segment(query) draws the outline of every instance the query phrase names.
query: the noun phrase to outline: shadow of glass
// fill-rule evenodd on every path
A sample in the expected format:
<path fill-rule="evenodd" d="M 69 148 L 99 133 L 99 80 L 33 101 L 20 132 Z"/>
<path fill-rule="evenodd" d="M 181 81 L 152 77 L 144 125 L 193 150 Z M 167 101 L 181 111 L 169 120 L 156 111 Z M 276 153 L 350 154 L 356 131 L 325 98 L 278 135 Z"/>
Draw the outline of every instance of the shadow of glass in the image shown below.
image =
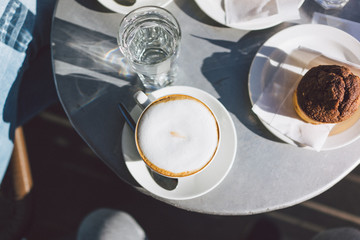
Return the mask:
<path fill-rule="evenodd" d="M 251 111 L 252 105 L 248 88 L 248 79 L 250 67 L 256 53 L 266 40 L 270 38 L 272 35 L 281 30 L 293 24 L 285 23 L 272 28 L 256 31 L 252 31 L 245 35 L 237 42 L 203 38 L 204 40 L 216 45 L 230 50 L 230 52 L 218 52 L 207 58 L 203 62 L 201 69 L 203 74 L 213 86 L 220 96 L 219 101 L 221 101 L 227 109 L 235 115 L 243 125 L 256 134 L 273 141 L 284 142 L 268 131 L 263 125 L 255 114 Z M 277 56 L 279 61 L 284 57 L 283 53 Z"/>
<path fill-rule="evenodd" d="M 123 127 L 125 123 L 117 108 L 118 102 L 122 102 L 128 109 L 132 109 L 136 105 L 132 97 L 135 92 L 143 88 L 135 73 L 130 68 L 118 48 L 116 38 L 94 31 L 93 31 L 60 19 L 55 19 L 52 36 L 53 48 L 53 57 L 56 70 L 56 82 L 59 95 L 65 110 L 70 120 L 74 124 L 75 128 L 88 144 L 106 164 L 117 173 L 126 181 L 133 185 L 138 186 L 138 185 L 126 167 L 121 147 L 122 135 Z"/>
<path fill-rule="evenodd" d="M 52 36 L 52 41 L 55 46 L 54 59 L 57 60 L 103 74 L 114 77 L 124 79 L 132 79 L 136 77 L 136 74 L 130 68 L 118 47 L 116 38 L 94 31 L 87 29 L 57 18 L 54 21 L 54 26 Z"/>

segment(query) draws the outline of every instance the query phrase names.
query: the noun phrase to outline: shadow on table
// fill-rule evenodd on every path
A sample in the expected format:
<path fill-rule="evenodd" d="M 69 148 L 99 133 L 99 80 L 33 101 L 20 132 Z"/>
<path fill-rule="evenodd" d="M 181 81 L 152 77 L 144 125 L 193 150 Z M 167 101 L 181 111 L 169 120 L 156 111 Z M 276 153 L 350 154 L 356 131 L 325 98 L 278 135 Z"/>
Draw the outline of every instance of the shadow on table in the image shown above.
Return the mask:
<path fill-rule="evenodd" d="M 217 91 L 220 96 L 219 101 L 221 101 L 227 109 L 231 112 L 250 130 L 260 136 L 275 141 L 282 142 L 282 141 L 269 132 L 260 122 L 257 116 L 251 111 L 252 105 L 250 98 L 248 88 L 248 80 L 250 67 L 256 53 L 265 41 L 277 32 L 287 27 L 291 26 L 291 24 L 282 24 L 269 29 L 249 32 L 237 42 L 212 39 L 203 39 L 213 44 L 230 50 L 230 52 L 218 52 L 207 58 L 203 62 L 201 70 L 204 75 Z"/>
<path fill-rule="evenodd" d="M 130 68 L 120 51 L 118 47 L 116 38 L 102 33 L 90 30 L 69 22 L 56 18 L 54 21 L 54 26 L 52 34 L 52 41 L 56 49 L 54 53 L 55 60 L 65 62 L 71 65 L 83 68 L 119 79 L 125 80 L 133 80 L 136 75 Z"/>
<path fill-rule="evenodd" d="M 185 13 L 189 16 L 193 18 L 198 21 L 208 25 L 218 27 L 222 27 L 227 28 L 227 27 L 217 22 L 204 13 L 194 1 L 174 0 L 175 4 Z"/>
<path fill-rule="evenodd" d="M 55 19 L 52 36 L 53 50 L 53 59 L 56 70 L 56 83 L 58 92 L 62 103 L 69 118 L 73 125 L 80 135 L 101 159 L 106 159 L 105 163 L 125 180 L 133 185 L 137 185 L 125 165 L 124 158 L 122 152 L 122 130 L 125 123 L 117 107 L 118 102 L 122 102 L 129 110 L 135 106 L 135 102 L 132 97 L 135 92 L 143 88 L 139 82 L 136 74 L 132 72 L 118 48 L 116 38 L 78 26 L 60 19 Z"/>
<path fill-rule="evenodd" d="M 132 99 L 128 96 L 131 91 L 131 86 L 127 85 L 120 87 L 114 87 L 114 84 L 96 78 L 89 75 L 81 74 L 71 74 L 67 75 L 56 75 L 57 82 L 57 86 L 61 93 L 61 99 L 68 117 L 79 134 L 90 147 L 103 161 L 107 165 L 124 180 L 134 186 L 139 186 L 126 167 L 122 149 L 122 133 L 125 122 L 118 111 L 117 104 L 125 98 Z"/>
<path fill-rule="evenodd" d="M 323 8 L 317 3 L 315 1 L 311 0 L 312 1 L 306 1 L 302 4 L 301 11 L 302 19 L 308 19 L 311 21 L 312 17 L 315 12 L 323 13 L 324 14 L 342 18 L 347 19 L 353 21 L 358 21 L 360 15 L 359 11 L 354 11 L 354 9 L 360 9 L 360 1 L 355 0 L 351 0 L 341 9 L 329 9 L 327 10 Z"/>
<path fill-rule="evenodd" d="M 75 0 L 76 2 L 85 7 L 92 10 L 99 12 L 109 13 L 112 12 L 112 11 L 108 9 L 99 3 L 99 1 L 95 0 Z"/>

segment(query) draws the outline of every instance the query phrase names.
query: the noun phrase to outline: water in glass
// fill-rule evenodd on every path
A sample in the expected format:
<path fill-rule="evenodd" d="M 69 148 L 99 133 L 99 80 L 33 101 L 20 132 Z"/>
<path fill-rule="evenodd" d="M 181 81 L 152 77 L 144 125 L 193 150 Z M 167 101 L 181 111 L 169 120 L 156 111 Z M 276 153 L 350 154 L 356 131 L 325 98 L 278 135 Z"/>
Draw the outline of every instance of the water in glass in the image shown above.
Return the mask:
<path fill-rule="evenodd" d="M 121 37 L 119 33 L 119 42 L 120 48 L 132 65 L 133 69 L 138 73 L 139 77 L 146 88 L 157 88 L 165 86 L 173 82 L 176 74 L 176 59 L 178 55 L 179 47 L 180 33 L 178 25 L 165 16 L 156 12 L 150 11 L 135 17 L 137 18 L 125 27 Z"/>

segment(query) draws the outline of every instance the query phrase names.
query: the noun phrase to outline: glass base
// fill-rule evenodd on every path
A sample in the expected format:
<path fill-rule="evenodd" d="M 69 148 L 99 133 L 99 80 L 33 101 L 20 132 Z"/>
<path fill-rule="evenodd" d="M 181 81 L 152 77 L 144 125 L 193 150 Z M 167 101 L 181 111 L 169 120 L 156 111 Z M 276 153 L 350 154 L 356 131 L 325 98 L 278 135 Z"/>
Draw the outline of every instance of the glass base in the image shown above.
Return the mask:
<path fill-rule="evenodd" d="M 171 72 L 161 74 L 153 75 L 145 75 L 138 73 L 138 76 L 143 85 L 146 89 L 147 90 L 156 90 L 167 86 L 173 83 L 176 77 L 176 70 L 174 67 Z"/>
<path fill-rule="evenodd" d="M 317 3 L 322 7 L 327 10 L 332 9 L 340 9 L 344 7 L 348 2 L 350 0 L 313 0 Z"/>

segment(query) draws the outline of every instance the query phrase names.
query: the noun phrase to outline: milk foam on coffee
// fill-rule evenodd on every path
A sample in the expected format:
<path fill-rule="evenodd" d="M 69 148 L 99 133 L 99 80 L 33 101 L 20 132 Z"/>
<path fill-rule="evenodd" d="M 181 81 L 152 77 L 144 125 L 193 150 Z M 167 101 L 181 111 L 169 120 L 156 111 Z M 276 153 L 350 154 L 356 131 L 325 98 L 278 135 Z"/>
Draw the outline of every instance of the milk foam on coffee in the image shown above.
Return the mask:
<path fill-rule="evenodd" d="M 168 100 L 158 102 L 145 111 L 139 124 L 137 133 L 138 135 L 138 143 L 142 152 L 146 159 L 158 168 L 176 174 L 195 171 L 202 169 L 212 158 L 217 148 L 219 139 L 219 130 L 215 119 L 212 113 L 204 104 L 197 100 L 183 95 L 175 95 L 179 97 L 173 97 Z"/>

